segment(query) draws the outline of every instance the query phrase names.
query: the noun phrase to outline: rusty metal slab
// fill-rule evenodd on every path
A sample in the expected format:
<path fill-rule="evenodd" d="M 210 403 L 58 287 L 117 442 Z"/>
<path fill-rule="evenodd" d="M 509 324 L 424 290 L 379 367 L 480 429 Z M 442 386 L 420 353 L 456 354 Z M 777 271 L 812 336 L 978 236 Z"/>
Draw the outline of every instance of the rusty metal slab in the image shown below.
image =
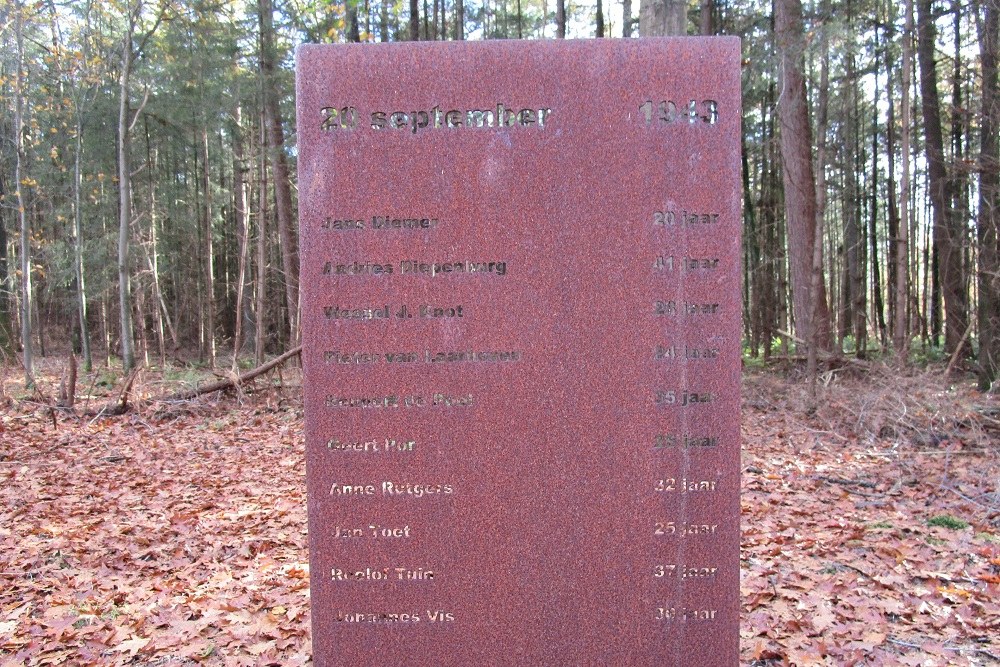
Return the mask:
<path fill-rule="evenodd" d="M 739 571 L 740 183 L 740 44 L 736 38 L 661 39 L 302 46 L 297 53 L 298 148 L 311 600 L 315 665 L 500 666 L 640 665 L 731 666 L 738 664 Z"/>

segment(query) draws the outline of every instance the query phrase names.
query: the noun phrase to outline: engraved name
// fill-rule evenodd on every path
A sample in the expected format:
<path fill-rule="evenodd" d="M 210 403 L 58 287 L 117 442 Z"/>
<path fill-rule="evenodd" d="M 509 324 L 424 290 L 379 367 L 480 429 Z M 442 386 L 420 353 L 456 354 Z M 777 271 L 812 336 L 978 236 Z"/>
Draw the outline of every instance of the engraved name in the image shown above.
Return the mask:
<path fill-rule="evenodd" d="M 331 485 L 329 495 L 333 497 L 360 497 L 381 496 L 385 497 L 410 496 L 417 498 L 436 495 L 451 495 L 456 491 L 451 484 L 423 484 L 403 483 L 384 481 L 379 484 L 359 484 L 335 483 Z"/>
<path fill-rule="evenodd" d="M 367 567 L 359 570 L 345 570 L 341 568 L 331 568 L 331 580 L 336 581 L 387 581 L 391 580 L 402 581 L 422 581 L 434 579 L 436 572 L 423 568 L 390 567 L 378 568 Z"/>
<path fill-rule="evenodd" d="M 430 229 L 436 227 L 439 223 L 438 218 L 395 218 L 388 216 L 373 216 L 369 222 L 362 218 L 347 217 L 341 218 L 327 217 L 322 220 L 320 224 L 321 229 L 335 231 L 354 231 L 369 228 L 373 230 L 413 230 Z"/>
<path fill-rule="evenodd" d="M 390 438 L 374 440 L 358 441 L 343 441 L 339 439 L 334 438 L 327 440 L 327 449 L 332 452 L 339 453 L 408 453 L 413 452 L 416 446 L 416 441 L 410 440 Z"/>
<path fill-rule="evenodd" d="M 357 527 L 353 527 L 335 526 L 333 535 L 335 538 L 354 539 L 380 539 L 411 538 L 411 529 L 409 525 L 397 526 L 385 526 L 377 524 L 371 524 L 367 526 Z"/>
<path fill-rule="evenodd" d="M 349 365 L 364 365 L 385 363 L 392 364 L 425 363 L 457 363 L 461 362 L 502 363 L 520 362 L 522 358 L 521 352 L 516 350 L 491 350 L 481 351 L 469 350 L 457 351 L 453 350 L 443 351 L 434 351 L 425 349 L 421 354 L 415 351 L 407 352 L 347 352 L 339 350 L 324 351 L 323 358 L 325 363 Z"/>
<path fill-rule="evenodd" d="M 365 611 L 349 612 L 337 610 L 335 616 L 335 622 L 354 623 L 383 624 L 399 624 L 416 623 L 422 621 L 421 612 L 398 613 L 394 612 L 371 612 Z M 443 610 L 425 610 L 423 618 L 429 622 L 445 623 L 455 621 L 454 613 Z"/>
<path fill-rule="evenodd" d="M 447 275 L 470 274 L 503 276 L 507 275 L 507 261 L 473 261 L 473 260 L 422 262 L 415 260 L 402 260 L 397 265 L 392 262 L 383 262 L 357 261 L 346 263 L 325 262 L 321 272 L 325 275 L 352 276 L 426 275 L 432 277 Z"/>
<path fill-rule="evenodd" d="M 324 306 L 323 311 L 325 318 L 332 320 L 352 320 L 363 321 L 384 320 L 394 318 L 400 319 L 425 318 L 436 318 L 440 319 L 461 318 L 465 316 L 464 304 L 450 305 L 421 304 L 414 306 L 403 304 L 398 309 L 390 308 L 389 304 L 377 305 L 353 306 Z"/>
<path fill-rule="evenodd" d="M 473 394 L 452 395 L 439 392 L 433 394 L 429 397 L 421 395 L 349 396 L 326 395 L 324 404 L 329 408 L 376 409 L 420 408 L 425 407 L 471 407 L 475 401 Z"/>

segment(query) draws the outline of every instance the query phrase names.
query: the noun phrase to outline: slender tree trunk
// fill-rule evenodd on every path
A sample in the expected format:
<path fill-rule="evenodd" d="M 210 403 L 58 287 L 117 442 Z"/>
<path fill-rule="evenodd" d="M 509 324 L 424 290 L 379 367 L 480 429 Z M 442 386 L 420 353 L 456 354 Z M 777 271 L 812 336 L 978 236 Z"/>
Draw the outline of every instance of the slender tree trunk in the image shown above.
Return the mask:
<path fill-rule="evenodd" d="M 289 346 L 293 347 L 298 344 L 298 262 L 294 228 L 294 215 L 292 202 L 290 174 L 284 149 L 284 136 L 276 89 L 274 41 L 270 0 L 260 0 L 261 66 L 263 77 L 263 100 L 269 152 L 271 159 L 279 239 L 281 244 L 282 265 L 289 326 Z"/>
<path fill-rule="evenodd" d="M 14 184 L 21 236 L 20 240 L 21 292 L 21 322 L 22 360 L 25 376 L 25 387 L 34 387 L 33 369 L 32 324 L 31 316 L 32 310 L 31 252 L 31 232 L 27 206 L 23 192 L 25 185 L 24 163 L 25 159 L 24 142 L 24 95 L 25 79 L 24 56 L 24 5 L 18 1 L 14 8 L 17 69 L 15 77 L 15 97 L 13 126 L 15 150 Z"/>
<path fill-rule="evenodd" d="M 566 37 L 566 15 L 565 0 L 556 0 L 556 14 L 557 32 L 556 37 L 562 39 Z"/>
<path fill-rule="evenodd" d="M 596 23 L 595 38 L 603 38 L 605 35 L 605 27 L 603 7 L 602 0 L 597 0 L 596 9 Z"/>
<path fill-rule="evenodd" d="M 237 226 L 238 264 L 236 286 L 236 300 L 235 309 L 233 366 L 238 368 L 238 361 L 243 345 L 243 324 L 245 304 L 245 293 L 248 258 L 249 211 L 247 205 L 247 187 L 245 175 L 245 160 L 243 140 L 242 115 L 241 104 L 236 104 L 233 116 L 233 181 L 234 217 Z"/>
<path fill-rule="evenodd" d="M 388 0 L 381 0 L 380 5 L 379 25 L 380 33 L 380 41 L 384 43 L 389 41 Z"/>
<path fill-rule="evenodd" d="M 962 251 L 965 234 L 951 207 L 954 199 L 952 192 L 953 187 L 946 170 L 935 57 L 936 29 L 932 12 L 932 0 L 918 0 L 918 29 L 917 52 L 920 70 L 920 87 L 925 138 L 925 146 L 928 169 L 928 184 L 933 212 L 934 228 L 934 247 L 937 257 L 945 314 L 945 349 L 952 353 L 961 345 L 967 322 L 967 299 L 963 272 Z"/>
<path fill-rule="evenodd" d="M 625 38 L 631 38 L 633 33 L 632 1 L 633 0 L 623 0 L 623 21 L 622 36 Z"/>
<path fill-rule="evenodd" d="M 845 213 L 844 246 L 846 263 L 845 274 L 847 289 L 844 296 L 849 316 L 843 324 L 850 329 L 854 339 L 855 351 L 858 356 L 863 356 L 866 343 L 866 320 L 865 241 L 861 218 L 862 193 L 858 180 L 863 168 L 863 150 L 859 141 L 860 129 L 858 125 L 861 117 L 857 97 L 857 78 L 854 54 L 854 43 L 847 46 L 845 57 L 846 72 L 844 97 L 851 112 L 845 123 L 844 146 L 848 148 L 844 161 L 847 165 L 845 176 L 847 196 L 847 201 L 843 203 Z"/>
<path fill-rule="evenodd" d="M 904 365 L 908 362 L 910 338 L 909 301 L 909 228 L 910 170 L 911 148 L 910 89 L 912 85 L 912 53 L 913 13 L 912 0 L 905 0 L 905 16 L 902 53 L 901 146 L 901 188 L 899 200 L 899 213 L 895 273 L 896 278 L 894 344 L 899 363 Z"/>
<path fill-rule="evenodd" d="M 119 224 L 118 257 L 119 299 L 121 334 L 121 351 L 124 372 L 129 373 L 135 366 L 135 357 L 131 308 L 132 304 L 130 282 L 129 252 L 130 248 L 130 228 L 132 212 L 131 187 L 129 86 L 133 57 L 133 39 L 135 16 L 131 6 L 127 6 L 127 27 L 122 43 L 122 63 L 119 84 L 119 110 L 117 143 L 119 178 L 118 188 L 119 194 Z"/>
<path fill-rule="evenodd" d="M 641 36 L 682 36 L 687 34 L 687 0 L 640 0 L 639 32 Z"/>
<path fill-rule="evenodd" d="M 464 0 L 455 0 L 455 40 L 461 41 L 465 39 L 464 22 L 465 17 L 464 12 Z"/>
<path fill-rule="evenodd" d="M 980 24 L 980 42 L 983 88 L 980 127 L 980 165 L 979 212 L 977 222 L 977 237 L 979 244 L 977 283 L 979 295 L 978 309 L 980 348 L 978 362 L 978 385 L 984 391 L 990 389 L 1000 376 L 1000 137 L 1000 78 L 998 74 L 998 60 L 1000 56 L 1000 6 L 993 0 L 986 0 L 984 17 Z"/>
<path fill-rule="evenodd" d="M 80 333 L 80 340 L 85 372 L 90 372 L 93 366 L 92 361 L 90 336 L 87 318 L 87 302 L 85 276 L 83 256 L 82 221 L 82 200 L 81 191 L 82 175 L 81 164 L 83 149 L 82 137 L 83 133 L 83 122 L 82 113 L 78 111 L 77 117 L 74 162 L 73 197 L 74 233 L 74 265 L 76 281 L 77 305 Z"/>
<path fill-rule="evenodd" d="M 216 364 L 215 318 L 214 259 L 212 195 L 211 188 L 208 148 L 209 148 L 207 127 L 203 124 L 201 131 L 203 201 L 204 230 L 203 263 L 205 291 L 206 337 L 207 351 L 209 368 L 214 369 Z"/>
<path fill-rule="evenodd" d="M 144 117 L 144 130 L 146 143 L 147 163 L 146 170 L 148 177 L 150 224 L 150 247 L 146 255 L 147 263 L 149 267 L 154 300 L 153 311 L 160 366 L 165 365 L 166 360 L 164 330 L 164 315 L 161 311 L 160 304 L 162 300 L 159 273 L 158 248 L 158 204 L 156 194 L 156 183 L 154 177 L 157 160 L 152 151 L 148 123 Z"/>
<path fill-rule="evenodd" d="M 8 282 L 10 278 L 8 259 L 8 251 L 7 210 L 0 206 L 0 358 L 8 354 L 13 356 L 15 347 L 14 342 L 16 338 L 14 334 L 11 313 L 11 303 L 8 295 L 11 291 Z M 9 190 L 6 177 L 0 169 L 0 195 L 5 201 L 17 199 Z"/>
<path fill-rule="evenodd" d="M 269 193 L 266 163 L 266 138 L 265 119 L 262 111 L 260 122 L 261 133 L 260 146 L 259 173 L 260 183 L 258 197 L 258 225 L 256 281 L 256 297 L 255 358 L 257 366 L 263 363 L 265 356 L 266 317 L 267 271 L 267 225 L 269 213 L 268 199 Z"/>
<path fill-rule="evenodd" d="M 873 320 L 878 325 L 880 347 L 883 351 L 887 344 L 887 334 L 884 310 L 883 290 L 879 259 L 877 231 L 877 224 L 879 205 L 879 150 L 879 123 L 880 89 L 878 84 L 879 54 L 876 49 L 874 97 L 872 108 L 872 116 L 871 134 L 872 138 L 870 207 L 869 222 L 869 251 L 871 256 L 872 278 L 873 312 Z"/>
<path fill-rule="evenodd" d="M 811 157 L 812 143 L 803 73 L 805 42 L 800 0 L 775 0 L 774 7 L 776 41 L 781 54 L 782 88 L 778 109 L 789 251 L 791 264 L 791 282 L 796 328 L 803 340 L 812 341 L 821 349 L 830 350 L 830 321 L 824 282 L 820 279 L 814 303 L 809 299 L 815 262 L 814 253 L 818 253 L 822 264 L 822 244 L 815 248 L 817 214 L 816 187 Z"/>

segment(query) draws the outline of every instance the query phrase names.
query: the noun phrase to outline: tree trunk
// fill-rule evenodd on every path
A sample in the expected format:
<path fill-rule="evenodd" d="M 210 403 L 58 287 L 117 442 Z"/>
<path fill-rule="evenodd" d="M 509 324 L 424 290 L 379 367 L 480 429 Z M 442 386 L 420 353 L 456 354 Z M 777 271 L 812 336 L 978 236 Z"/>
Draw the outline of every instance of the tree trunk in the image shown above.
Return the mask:
<path fill-rule="evenodd" d="M 31 312 L 32 308 L 31 259 L 31 232 L 26 202 L 23 193 L 26 177 L 24 173 L 24 93 L 25 79 L 23 34 L 24 30 L 23 4 L 17 2 L 14 8 L 17 69 L 15 77 L 15 97 L 13 126 L 15 150 L 14 191 L 16 195 L 16 205 L 20 222 L 21 310 L 22 361 L 25 375 L 25 387 L 34 387 L 33 368 Z"/>
<path fill-rule="evenodd" d="M 455 0 L 455 40 L 461 41 L 465 39 L 464 26 L 464 4 L 463 0 Z"/>
<path fill-rule="evenodd" d="M 119 202 L 118 274 L 119 278 L 119 300 L 121 333 L 120 337 L 123 369 L 128 374 L 135 366 L 135 357 L 131 308 L 130 269 L 129 264 L 131 209 L 130 117 L 129 86 L 133 57 L 133 39 L 135 15 L 131 6 L 127 6 L 127 28 L 122 43 L 122 64 L 119 83 L 119 109 L 117 145 L 119 180 L 118 186 Z"/>
<path fill-rule="evenodd" d="M 998 74 L 998 59 L 1000 55 L 1000 8 L 994 0 L 986 0 L 985 15 L 980 25 L 980 42 L 983 84 L 980 129 L 981 141 L 980 164 L 979 211 L 977 222 L 977 237 L 979 244 L 977 285 L 979 294 L 978 308 L 980 348 L 978 362 L 978 378 L 980 389 L 989 390 L 1000 376 L 1000 142 L 997 137 L 1000 132 L 1000 78 Z"/>
<path fill-rule="evenodd" d="M 269 193 L 267 174 L 265 117 L 262 111 L 260 119 L 260 146 L 259 173 L 260 183 L 258 197 L 258 233 L 256 257 L 257 261 L 256 274 L 256 287 L 255 358 L 258 365 L 262 364 L 266 353 L 265 346 L 266 327 L 267 261 L 267 225 L 269 213 L 268 199 Z"/>
<path fill-rule="evenodd" d="M 699 23 L 699 30 L 701 35 L 706 36 L 710 36 L 715 34 L 714 17 L 714 0 L 701 0 Z"/>
<path fill-rule="evenodd" d="M 639 30 L 640 36 L 682 36 L 687 34 L 687 0 L 640 0 L 640 7 Z"/>
<path fill-rule="evenodd" d="M 624 38 L 631 38 L 633 33 L 632 1 L 633 0 L 623 0 L 623 23 L 622 34 Z"/>
<path fill-rule="evenodd" d="M 909 297 L 909 219 L 911 139 L 910 94 L 912 83 L 912 57 L 913 13 L 912 0 L 905 0 L 905 16 L 902 53 L 901 140 L 901 177 L 899 203 L 899 214 L 895 258 L 895 306 L 894 347 L 898 356 L 899 363 L 904 365 L 908 362 L 910 338 Z"/>
<path fill-rule="evenodd" d="M 420 25 L 419 0 L 409 0 L 409 37 L 410 41 L 420 41 Z"/>
<path fill-rule="evenodd" d="M 83 120 L 82 113 L 78 109 L 77 116 L 74 162 L 73 199 L 74 231 L 74 263 L 78 317 L 80 330 L 80 342 L 85 372 L 91 372 L 92 366 L 91 343 L 87 315 L 87 304 L 85 275 L 83 258 L 82 221 L 82 200 L 81 191 L 82 175 L 81 164 L 83 148 L 82 138 L 83 132 Z"/>
<path fill-rule="evenodd" d="M 602 0 L 597 0 L 596 7 L 596 21 L 595 38 L 603 38 L 605 34 L 604 14 L 603 9 Z"/>
<path fill-rule="evenodd" d="M 803 340 L 812 341 L 823 350 L 830 350 L 830 314 L 827 306 L 825 284 L 820 279 L 814 303 L 810 303 L 817 216 L 816 188 L 811 156 L 812 143 L 803 73 L 805 41 L 800 0 L 775 0 L 774 7 L 776 41 L 781 54 L 782 90 L 778 107 L 788 241 L 791 266 L 791 285 L 796 328 Z M 822 245 L 816 249 L 822 266 Z"/>
<path fill-rule="evenodd" d="M 566 37 L 566 21 L 565 0 L 556 0 L 556 14 L 557 32 L 556 37 L 562 39 Z"/>
<path fill-rule="evenodd" d="M 247 190 L 241 106 L 237 103 L 233 116 L 233 180 L 234 216 L 237 228 L 238 260 L 235 309 L 233 366 L 237 368 L 239 358 L 243 345 L 243 326 L 245 303 L 245 293 L 248 258 L 249 211 L 247 205 Z"/>
<path fill-rule="evenodd" d="M 270 0 L 260 0 L 261 64 L 263 77 L 263 97 L 268 146 L 271 161 L 282 263 L 289 328 L 289 347 L 295 346 L 298 341 L 298 264 L 294 227 L 294 215 L 291 192 L 290 174 L 284 149 L 284 137 L 275 80 L 275 52 Z"/>
<path fill-rule="evenodd" d="M 917 53 L 920 71 L 921 104 L 924 127 L 929 190 L 934 220 L 934 249 L 937 256 L 945 315 L 945 349 L 950 353 L 958 349 L 962 342 L 967 323 L 967 298 L 962 257 L 965 234 L 951 207 L 954 198 L 952 194 L 953 187 L 946 170 L 935 57 L 936 29 L 932 12 L 932 0 L 918 0 L 918 26 Z"/>
<path fill-rule="evenodd" d="M 206 336 L 206 344 L 209 368 L 214 369 L 216 364 L 215 317 L 214 260 L 213 228 L 212 219 L 213 213 L 208 148 L 208 134 L 207 127 L 203 124 L 201 130 L 202 170 L 203 196 L 204 203 L 203 208 L 204 244 L 202 250 L 204 256 L 202 258 L 204 274 L 205 294 Z"/>
<path fill-rule="evenodd" d="M 161 294 L 159 274 L 158 247 L 158 216 L 156 192 L 156 184 L 153 176 L 157 163 L 157 159 L 152 151 L 148 123 L 144 116 L 144 129 L 146 145 L 147 162 L 146 171 L 148 177 L 150 224 L 150 235 L 149 250 L 145 253 L 150 272 L 154 303 L 152 308 L 154 315 L 159 361 L 161 366 L 165 365 L 166 359 L 164 332 L 164 315 L 160 309 Z"/>

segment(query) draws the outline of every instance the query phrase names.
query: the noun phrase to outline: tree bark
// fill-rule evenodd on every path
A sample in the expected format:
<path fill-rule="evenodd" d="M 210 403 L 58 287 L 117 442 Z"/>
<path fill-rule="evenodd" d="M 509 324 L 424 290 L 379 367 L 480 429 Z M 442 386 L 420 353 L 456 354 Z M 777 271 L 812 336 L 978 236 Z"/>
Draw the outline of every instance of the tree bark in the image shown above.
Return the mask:
<path fill-rule="evenodd" d="M 409 0 L 409 37 L 410 41 L 420 41 L 420 25 L 419 0 Z"/>
<path fill-rule="evenodd" d="M 640 7 L 639 30 L 640 36 L 682 36 L 687 34 L 687 0 L 640 0 Z"/>
<path fill-rule="evenodd" d="M 209 368 L 214 369 L 216 364 L 215 317 L 215 302 L 213 220 L 211 182 L 210 178 L 208 132 L 205 123 L 201 129 L 202 171 L 203 195 L 204 201 L 203 210 L 204 244 L 202 249 L 205 291 L 206 345 Z"/>
<path fill-rule="evenodd" d="M 234 216 L 237 227 L 238 263 L 236 285 L 236 300 L 235 309 L 233 366 L 236 367 L 243 347 L 245 294 L 248 259 L 249 211 L 247 204 L 247 188 L 241 105 L 237 103 L 233 113 L 233 194 Z"/>
<path fill-rule="evenodd" d="M 269 207 L 268 203 L 269 191 L 267 173 L 265 115 L 262 110 L 260 117 L 260 145 L 259 168 L 258 219 L 256 258 L 257 263 L 256 272 L 255 335 L 254 347 L 256 363 L 261 365 L 266 354 L 265 343 L 267 320 L 266 298 L 267 292 L 267 226 L 269 214 Z"/>
<path fill-rule="evenodd" d="M 284 136 L 275 80 L 276 60 L 270 0 L 260 0 L 259 7 L 261 42 L 261 67 L 263 78 L 263 103 L 267 133 L 268 150 L 271 161 L 279 239 L 281 244 L 282 265 L 289 327 L 289 347 L 298 343 L 298 262 L 295 236 L 290 174 L 284 148 Z"/>
<path fill-rule="evenodd" d="M 701 0 L 699 20 L 699 26 L 700 34 L 704 36 L 710 36 L 715 34 L 714 17 L 714 0 Z"/>
<path fill-rule="evenodd" d="M 912 84 L 912 61 L 913 11 L 912 0 L 905 0 L 905 14 L 902 55 L 901 136 L 901 181 L 900 186 L 898 232 L 896 242 L 895 284 L 896 282 L 895 306 L 894 345 L 899 363 L 904 365 L 908 362 L 910 338 L 909 294 L 909 221 L 911 138 L 911 104 L 910 92 Z"/>
<path fill-rule="evenodd" d="M 805 81 L 803 75 L 805 38 L 803 28 L 801 0 L 775 0 L 774 7 L 776 42 L 781 55 L 782 89 L 778 107 L 788 241 L 791 266 L 793 309 L 800 338 L 814 342 L 823 350 L 830 350 L 830 319 L 824 282 L 820 280 L 814 304 L 810 302 L 817 215 L 816 188 L 811 156 L 812 140 L 807 107 Z M 822 244 L 815 250 L 819 255 L 822 266 Z"/>
<path fill-rule="evenodd" d="M 935 56 L 936 28 L 932 11 L 932 0 L 919 0 L 917 52 L 920 74 L 921 107 L 924 127 L 929 191 L 933 213 L 934 249 L 937 256 L 945 315 L 945 350 L 953 353 L 962 343 L 962 337 L 968 323 L 967 297 L 962 256 L 965 234 L 952 209 L 953 195 L 953 183 L 949 180 L 945 160 Z"/>
<path fill-rule="evenodd" d="M 596 21 L 595 38 L 603 38 L 605 35 L 605 27 L 602 0 L 597 0 L 596 7 Z"/>
<path fill-rule="evenodd" d="M 77 307 L 80 332 L 80 342 L 85 372 L 90 372 L 92 368 L 91 342 L 87 317 L 87 302 L 85 276 L 83 256 L 82 207 L 82 170 L 81 165 L 83 149 L 82 137 L 83 133 L 83 118 L 82 111 L 78 109 L 77 114 L 74 162 L 73 190 L 74 240 L 74 267 L 76 282 Z"/>
<path fill-rule="evenodd" d="M 980 166 L 979 211 L 977 222 L 977 238 L 979 245 L 977 273 L 979 330 L 980 346 L 978 362 L 978 385 L 983 390 L 990 390 L 1000 375 L 1000 138 L 1000 78 L 998 74 L 998 60 L 1000 56 L 1000 8 L 994 0 L 986 0 L 984 17 L 980 25 L 980 43 L 983 87 L 980 126 Z"/>
<path fill-rule="evenodd" d="M 622 36 L 625 38 L 631 38 L 633 33 L 632 0 L 623 0 L 623 21 Z"/>
<path fill-rule="evenodd" d="M 556 37 L 562 39 L 566 37 L 566 21 L 565 0 L 556 0 L 556 14 L 557 32 Z"/>
<path fill-rule="evenodd" d="M 34 387 L 33 368 L 33 357 L 31 316 L 32 307 L 31 256 L 31 229 L 23 189 L 25 185 L 24 162 L 25 158 L 24 143 L 24 93 L 25 79 L 24 56 L 24 4 L 18 1 L 14 6 L 17 71 L 15 78 L 15 104 L 13 124 L 15 151 L 14 189 L 16 204 L 20 224 L 21 306 L 22 361 L 25 375 L 25 387 Z"/>
<path fill-rule="evenodd" d="M 455 0 L 455 40 L 461 41 L 465 39 L 464 26 L 464 4 L 463 0 Z"/>

